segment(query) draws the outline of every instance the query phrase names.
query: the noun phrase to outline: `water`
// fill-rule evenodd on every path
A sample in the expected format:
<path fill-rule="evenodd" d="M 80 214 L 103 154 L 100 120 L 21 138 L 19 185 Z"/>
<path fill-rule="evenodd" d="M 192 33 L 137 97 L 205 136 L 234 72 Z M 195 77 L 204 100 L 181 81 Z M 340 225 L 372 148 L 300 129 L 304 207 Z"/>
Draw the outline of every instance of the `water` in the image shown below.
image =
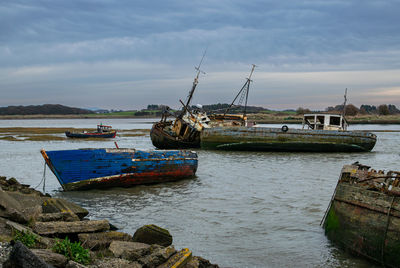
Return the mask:
<path fill-rule="evenodd" d="M 400 133 L 390 132 L 375 132 L 379 140 L 371 153 L 298 153 L 226 152 L 198 150 L 199 164 L 196 178 L 171 183 L 106 190 L 93 190 L 82 192 L 62 192 L 56 179 L 49 169 L 46 170 L 46 192 L 75 202 L 89 210 L 91 219 L 107 219 L 123 231 L 132 234 L 139 227 L 145 224 L 155 224 L 168 229 L 173 236 L 175 248 L 189 247 L 195 255 L 202 256 L 223 267 L 372 267 L 371 263 L 347 254 L 329 243 L 319 225 L 331 198 L 342 166 L 357 161 L 377 169 L 392 170 L 399 170 Z M 44 162 L 39 151 L 42 148 L 49 150 L 106 147 L 114 147 L 114 141 L 121 147 L 133 147 L 139 149 L 154 149 L 148 135 L 135 137 L 118 137 L 114 140 L 106 141 L 69 140 L 61 141 L 25 141 L 19 142 L 0 140 L 0 175 L 17 178 L 20 182 L 36 186 L 43 177 Z M 77 127 L 92 127 L 99 122 L 94 119 L 73 119 L 69 120 L 0 120 L 0 127 L 20 126 Z M 150 129 L 152 120 L 122 119 L 102 120 L 102 124 L 109 124 L 118 129 Z M 400 125 L 355 125 L 350 129 L 400 129 Z"/>

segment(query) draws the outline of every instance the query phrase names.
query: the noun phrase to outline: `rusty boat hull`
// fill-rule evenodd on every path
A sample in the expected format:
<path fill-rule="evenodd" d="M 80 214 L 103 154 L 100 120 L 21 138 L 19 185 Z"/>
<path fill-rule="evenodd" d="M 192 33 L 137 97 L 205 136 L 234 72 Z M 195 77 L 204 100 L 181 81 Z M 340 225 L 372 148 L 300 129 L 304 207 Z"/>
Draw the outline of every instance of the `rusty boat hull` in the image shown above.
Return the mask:
<path fill-rule="evenodd" d="M 181 149 L 200 148 L 200 132 L 194 130 L 191 134 L 189 138 L 185 138 L 178 136 L 174 133 L 166 130 L 168 126 L 172 124 L 172 122 L 158 122 L 153 124 L 152 128 L 150 132 L 150 136 L 152 143 L 156 148 L 161 149 Z"/>
<path fill-rule="evenodd" d="M 69 138 L 109 138 L 115 138 L 117 133 L 114 129 L 113 131 L 105 132 L 83 132 L 79 133 L 67 131 L 66 130 L 65 135 Z"/>
<path fill-rule="evenodd" d="M 387 267 L 400 267 L 400 188 L 398 187 L 400 183 L 400 178 L 399 173 L 390 173 L 386 174 L 367 169 L 370 168 L 357 165 L 352 165 L 344 166 L 335 192 L 324 219 L 323 224 L 327 237 L 336 245 L 354 254 L 368 259 Z"/>
<path fill-rule="evenodd" d="M 376 142 L 376 135 L 371 133 L 350 131 L 320 130 L 277 128 L 255 127 L 216 127 L 202 130 L 200 138 L 201 149 L 230 150 L 257 151 L 281 151 L 294 152 L 298 151 L 309 152 L 366 152 L 372 150 Z"/>
<path fill-rule="evenodd" d="M 197 153 L 191 151 L 175 150 L 164 150 L 144 151 L 132 149 L 124 149 L 84 149 L 70 150 L 50 151 L 40 150 L 47 164 L 57 178 L 64 190 L 81 190 L 93 188 L 126 187 L 142 184 L 151 184 L 178 180 L 193 177 L 197 169 L 198 162 Z"/>

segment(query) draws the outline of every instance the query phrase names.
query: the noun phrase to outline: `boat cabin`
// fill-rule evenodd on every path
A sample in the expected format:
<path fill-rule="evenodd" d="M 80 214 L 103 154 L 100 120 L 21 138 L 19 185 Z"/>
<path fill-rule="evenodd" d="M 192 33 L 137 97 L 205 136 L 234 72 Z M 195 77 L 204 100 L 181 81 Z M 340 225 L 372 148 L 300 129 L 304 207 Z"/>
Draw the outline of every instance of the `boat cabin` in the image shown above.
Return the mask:
<path fill-rule="evenodd" d="M 108 126 L 100 124 L 101 125 L 97 125 L 97 132 L 100 133 L 106 132 L 110 132 L 112 128 L 111 126 Z"/>
<path fill-rule="evenodd" d="M 338 114 L 304 114 L 302 128 L 308 127 L 308 129 L 321 130 L 347 130 L 348 123 L 347 122 L 343 116 Z"/>

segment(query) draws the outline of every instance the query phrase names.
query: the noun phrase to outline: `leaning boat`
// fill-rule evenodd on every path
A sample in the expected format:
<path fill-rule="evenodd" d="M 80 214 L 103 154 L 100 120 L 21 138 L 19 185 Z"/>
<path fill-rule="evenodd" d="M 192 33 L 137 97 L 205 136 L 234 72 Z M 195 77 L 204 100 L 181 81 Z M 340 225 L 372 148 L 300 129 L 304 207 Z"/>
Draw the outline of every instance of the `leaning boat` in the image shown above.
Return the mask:
<path fill-rule="evenodd" d="M 194 68 L 197 70 L 192 87 L 187 98 L 186 103 L 180 101 L 183 106 L 182 110 L 176 115 L 170 112 L 169 107 L 165 107 L 160 121 L 153 124 L 150 134 L 151 140 L 154 146 L 159 149 L 177 149 L 198 148 L 200 145 L 200 132 L 208 123 L 209 119 L 205 113 L 197 112 L 195 113 L 190 110 L 190 105 L 193 95 L 198 83 L 198 79 L 201 72 L 200 67 L 205 55 L 204 53 L 203 56 L 198 66 Z M 167 119 L 170 117 L 175 117 L 175 119 Z"/>
<path fill-rule="evenodd" d="M 293 152 L 297 151 L 312 152 L 364 152 L 372 150 L 376 142 L 376 134 L 358 131 L 347 131 L 347 123 L 345 119 L 342 115 L 326 114 L 304 114 L 303 129 L 290 129 L 285 125 L 280 128 L 254 127 L 248 127 L 244 126 L 238 127 L 220 127 L 204 129 L 201 134 L 201 148 L 205 149 L 226 150 L 265 151 L 286 151 Z"/>
<path fill-rule="evenodd" d="M 375 171 L 368 166 L 362 165 L 357 162 L 351 165 L 345 165 L 342 170 L 337 186 L 322 222 L 327 236 L 334 244 L 357 255 L 362 256 L 381 264 L 385 267 L 400 267 L 400 172 L 390 171 L 386 173 L 382 171 Z"/>
<path fill-rule="evenodd" d="M 201 61 L 198 67 L 196 67 L 197 73 L 185 105 L 181 100 L 183 106 L 182 111 L 177 115 L 175 120 L 166 120 L 170 116 L 175 116 L 170 112 L 168 107 L 163 111 L 161 120 L 153 125 L 150 134 L 151 139 L 154 146 L 160 149 L 177 149 L 196 148 L 200 147 L 201 136 L 201 132 L 205 129 L 217 127 L 228 127 L 247 126 L 246 108 L 247 106 L 248 93 L 252 75 L 254 71 L 255 65 L 252 66 L 251 72 L 245 83 L 231 104 L 223 114 L 214 114 L 208 115 L 204 112 L 200 111 L 195 111 L 190 109 L 190 103 L 195 89 L 198 83 L 198 79 L 200 72 Z M 235 114 L 228 114 L 228 112 L 236 100 L 240 96 L 240 103 L 245 97 L 246 101 L 243 115 Z"/>
<path fill-rule="evenodd" d="M 110 149 L 85 149 L 69 150 L 49 151 L 41 150 L 41 153 L 44 158 L 46 163 L 57 178 L 64 190 L 79 190 L 92 188 L 125 187 L 141 184 L 148 184 L 180 180 L 194 176 L 197 169 L 198 162 L 196 153 L 191 151 L 167 150 L 144 151 L 132 149 L 112 148 Z"/>
<path fill-rule="evenodd" d="M 88 131 L 81 132 L 74 132 L 66 131 L 65 133 L 67 137 L 72 138 L 115 138 L 117 132 L 116 130 L 112 130 L 112 128 L 113 127 L 100 124 L 101 125 L 97 125 L 97 131 L 93 132 L 86 132 Z"/>

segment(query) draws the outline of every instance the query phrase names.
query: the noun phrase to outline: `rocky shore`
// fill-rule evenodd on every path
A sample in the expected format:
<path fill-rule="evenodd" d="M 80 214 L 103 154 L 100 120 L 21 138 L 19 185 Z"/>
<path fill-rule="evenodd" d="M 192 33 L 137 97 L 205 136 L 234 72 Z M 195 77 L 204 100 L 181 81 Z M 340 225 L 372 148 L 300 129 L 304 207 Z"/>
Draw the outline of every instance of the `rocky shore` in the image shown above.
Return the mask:
<path fill-rule="evenodd" d="M 219 267 L 200 257 L 193 256 L 191 251 L 186 248 L 179 250 L 172 245 L 173 238 L 167 230 L 153 224 L 142 226 L 133 235 L 117 231 L 115 227 L 106 220 L 91 220 L 84 218 L 89 214 L 87 210 L 75 204 L 63 199 L 51 197 L 20 183 L 13 178 L 0 177 L 0 267 L 69 267 L 99 267 L 103 268 L 114 267 L 133 267 L 137 268 L 154 267 L 165 268 L 169 267 L 206 268 Z"/>

